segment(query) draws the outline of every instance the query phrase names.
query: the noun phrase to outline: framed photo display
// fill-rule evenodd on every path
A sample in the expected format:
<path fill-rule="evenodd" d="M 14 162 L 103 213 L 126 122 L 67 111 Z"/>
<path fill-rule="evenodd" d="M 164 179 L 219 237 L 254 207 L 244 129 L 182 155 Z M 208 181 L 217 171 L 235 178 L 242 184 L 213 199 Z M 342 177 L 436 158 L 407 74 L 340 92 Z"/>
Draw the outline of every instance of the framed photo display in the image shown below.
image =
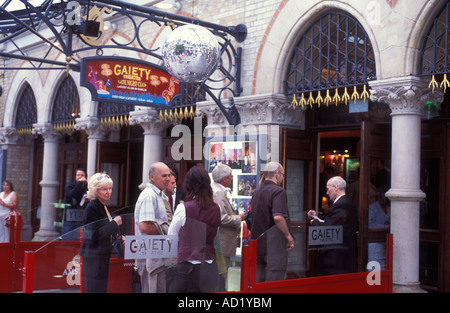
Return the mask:
<path fill-rule="evenodd" d="M 259 168 L 260 166 L 258 158 L 258 142 L 255 140 L 240 140 L 236 141 L 210 141 L 207 143 L 208 147 L 206 161 L 206 167 L 212 179 L 212 170 L 219 164 L 224 164 L 229 166 L 232 170 L 233 180 L 231 186 L 232 193 L 231 201 L 233 206 L 238 213 L 247 212 L 247 208 L 254 192 L 258 187 L 259 177 Z"/>

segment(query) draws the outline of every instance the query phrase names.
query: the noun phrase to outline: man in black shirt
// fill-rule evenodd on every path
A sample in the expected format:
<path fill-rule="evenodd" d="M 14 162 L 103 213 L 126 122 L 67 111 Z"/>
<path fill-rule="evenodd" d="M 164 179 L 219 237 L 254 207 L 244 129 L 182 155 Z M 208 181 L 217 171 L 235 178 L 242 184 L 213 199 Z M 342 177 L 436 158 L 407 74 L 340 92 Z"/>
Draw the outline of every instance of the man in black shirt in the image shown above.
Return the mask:
<path fill-rule="evenodd" d="M 257 273 L 256 278 L 257 282 L 268 281 L 281 280 L 285 279 L 286 274 L 288 250 L 291 250 L 294 246 L 294 241 L 289 229 L 288 221 L 289 213 L 287 205 L 287 197 L 286 192 L 281 186 L 284 176 L 284 171 L 282 166 L 276 162 L 268 162 L 264 168 L 262 175 L 259 189 L 255 191 L 250 203 L 251 209 L 251 239 L 257 240 Z"/>
<path fill-rule="evenodd" d="M 75 182 L 69 183 L 65 188 L 65 203 L 68 204 L 65 211 L 64 221 L 62 227 L 62 240 L 79 240 L 79 229 L 83 224 L 84 209 L 87 205 L 88 201 L 86 198 L 87 188 L 87 178 L 86 171 L 80 167 L 76 172 Z"/>

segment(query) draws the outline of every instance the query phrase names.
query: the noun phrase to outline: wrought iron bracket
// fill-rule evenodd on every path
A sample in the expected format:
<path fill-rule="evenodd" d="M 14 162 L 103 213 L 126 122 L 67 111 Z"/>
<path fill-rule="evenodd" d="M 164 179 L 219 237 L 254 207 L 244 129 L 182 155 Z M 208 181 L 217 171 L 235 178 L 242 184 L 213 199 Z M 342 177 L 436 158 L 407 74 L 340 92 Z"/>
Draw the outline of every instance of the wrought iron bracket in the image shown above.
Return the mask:
<path fill-rule="evenodd" d="M 39 8 L 32 5 L 29 0 L 19 0 L 25 5 L 25 9 L 13 11 L 8 8 L 12 0 L 4 0 L 0 8 L 0 42 L 0 46 L 9 47 L 14 47 L 14 49 L 0 51 L 0 58 L 27 60 L 31 66 L 12 67 L 4 66 L 0 68 L 6 70 L 67 70 L 80 71 L 80 60 L 77 55 L 89 50 L 94 50 L 97 55 L 102 55 L 110 49 L 123 49 L 145 54 L 162 61 L 161 48 L 151 49 L 145 46 L 142 39 L 143 25 L 148 22 L 153 23 L 160 27 L 169 27 L 173 29 L 184 24 L 197 24 L 210 30 L 217 38 L 221 48 L 221 61 L 218 69 L 221 73 L 220 81 L 210 78 L 197 86 L 213 99 L 229 122 L 235 126 L 239 121 L 239 115 L 234 105 L 227 107 L 223 106 L 222 97 L 239 96 L 242 91 L 241 80 L 241 67 L 242 49 L 234 47 L 233 40 L 239 43 L 245 41 L 247 34 L 247 27 L 242 24 L 234 26 L 225 26 L 122 1 L 114 0 L 63 0 L 59 1 L 51 0 L 45 0 Z M 122 17 L 129 20 L 135 30 L 130 36 L 130 42 L 122 43 L 114 38 L 115 31 L 110 29 L 109 40 L 104 40 L 106 31 L 104 27 L 103 15 L 107 15 L 113 18 Z M 45 43 L 49 46 L 42 57 L 30 56 L 27 51 L 31 42 L 23 43 L 22 39 L 27 34 L 36 39 L 36 44 Z M 180 107 L 196 105 L 197 100 L 202 100 L 191 95 L 183 101 L 174 102 L 175 96 L 167 106 L 168 110 Z M 50 57 L 55 50 L 66 56 L 66 62 L 57 61 Z M 74 41 L 80 38 L 83 44 Z M 185 101 L 189 98 L 195 102 Z M 97 31 L 98 36 L 92 35 Z"/>

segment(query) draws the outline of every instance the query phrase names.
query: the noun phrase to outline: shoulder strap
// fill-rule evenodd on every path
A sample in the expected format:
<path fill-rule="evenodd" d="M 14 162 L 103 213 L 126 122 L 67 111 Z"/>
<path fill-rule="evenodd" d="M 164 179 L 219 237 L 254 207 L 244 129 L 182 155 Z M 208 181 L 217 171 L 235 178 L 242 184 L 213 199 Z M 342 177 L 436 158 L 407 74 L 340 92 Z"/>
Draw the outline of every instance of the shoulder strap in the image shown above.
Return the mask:
<path fill-rule="evenodd" d="M 105 204 L 104 207 L 104 208 L 108 217 L 109 221 L 112 221 L 112 218 Z"/>

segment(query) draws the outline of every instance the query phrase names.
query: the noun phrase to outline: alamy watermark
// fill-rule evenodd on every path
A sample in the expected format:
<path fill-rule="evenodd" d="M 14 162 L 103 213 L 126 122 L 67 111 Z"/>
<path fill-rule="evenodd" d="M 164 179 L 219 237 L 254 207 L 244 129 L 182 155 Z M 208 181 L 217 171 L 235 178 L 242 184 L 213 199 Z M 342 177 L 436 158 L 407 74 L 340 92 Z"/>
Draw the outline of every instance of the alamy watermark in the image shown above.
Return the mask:
<path fill-rule="evenodd" d="M 81 11 L 82 8 L 80 3 L 77 1 L 69 1 L 66 8 L 68 11 L 67 17 L 66 19 L 66 23 L 71 26 L 76 25 L 81 25 L 82 22 Z"/>
<path fill-rule="evenodd" d="M 369 286 L 376 285 L 381 285 L 381 266 L 379 262 L 375 261 L 370 261 L 367 265 L 367 270 L 369 270 L 369 273 L 367 274 L 366 281 Z"/>

